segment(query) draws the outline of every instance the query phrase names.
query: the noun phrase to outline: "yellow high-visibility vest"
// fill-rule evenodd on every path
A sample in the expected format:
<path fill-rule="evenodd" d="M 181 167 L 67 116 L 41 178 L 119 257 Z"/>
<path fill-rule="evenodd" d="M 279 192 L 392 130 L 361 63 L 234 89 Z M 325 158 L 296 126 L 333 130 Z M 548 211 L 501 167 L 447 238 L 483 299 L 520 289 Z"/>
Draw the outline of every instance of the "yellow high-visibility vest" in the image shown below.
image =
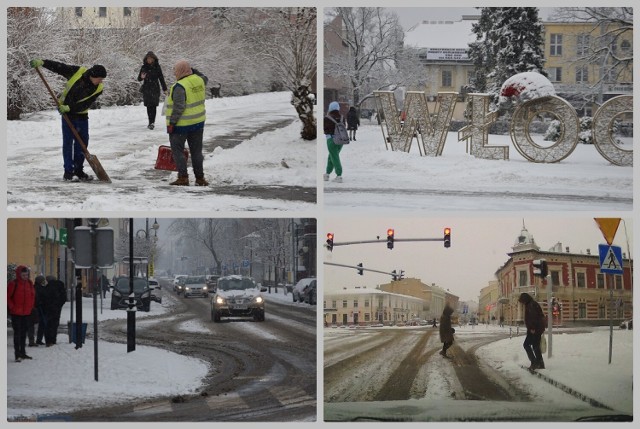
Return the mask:
<path fill-rule="evenodd" d="M 173 109 L 173 93 L 175 86 L 179 84 L 185 89 L 186 99 L 186 107 L 175 126 L 179 127 L 184 127 L 197 124 L 205 121 L 206 115 L 205 106 L 206 90 L 204 80 L 199 76 L 194 73 L 181 79 L 171 86 L 169 96 L 166 101 L 166 124 L 169 125 Z"/>
<path fill-rule="evenodd" d="M 80 67 L 76 73 L 68 80 L 64 89 L 59 99 L 60 104 L 62 105 L 66 104 L 65 99 L 69 91 L 73 86 L 82 76 L 87 70 L 85 67 Z M 103 91 L 103 85 L 101 82 L 93 93 L 86 97 L 76 102 L 79 103 L 86 100 Z M 82 114 L 87 113 L 89 109 L 79 112 L 73 112 Z"/>

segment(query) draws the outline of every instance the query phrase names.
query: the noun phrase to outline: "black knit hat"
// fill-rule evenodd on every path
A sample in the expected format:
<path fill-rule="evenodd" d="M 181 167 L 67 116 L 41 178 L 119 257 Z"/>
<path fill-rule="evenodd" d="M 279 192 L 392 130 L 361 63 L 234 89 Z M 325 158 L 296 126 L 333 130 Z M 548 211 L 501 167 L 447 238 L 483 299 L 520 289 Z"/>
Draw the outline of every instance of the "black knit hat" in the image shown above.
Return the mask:
<path fill-rule="evenodd" d="M 88 70 L 89 74 L 90 77 L 99 78 L 106 78 L 107 74 L 105 67 L 101 65 L 95 65 Z"/>

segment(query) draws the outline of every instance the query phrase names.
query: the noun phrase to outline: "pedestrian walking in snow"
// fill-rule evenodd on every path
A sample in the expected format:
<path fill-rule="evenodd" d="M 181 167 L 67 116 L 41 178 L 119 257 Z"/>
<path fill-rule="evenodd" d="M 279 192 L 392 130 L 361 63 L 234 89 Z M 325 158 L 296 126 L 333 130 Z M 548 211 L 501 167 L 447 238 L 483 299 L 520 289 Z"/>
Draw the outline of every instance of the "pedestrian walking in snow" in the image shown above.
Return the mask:
<path fill-rule="evenodd" d="M 187 164 L 184 153 L 185 142 L 188 143 L 196 186 L 207 186 L 208 184 L 204 176 L 203 165 L 203 132 L 206 118 L 205 105 L 207 77 L 191 67 L 187 60 L 180 60 L 174 65 L 175 84 L 171 86 L 166 102 L 166 122 L 172 151 L 172 155 L 178 171 L 178 178 L 170 185 L 189 186 L 189 179 L 187 171 Z"/>
<path fill-rule="evenodd" d="M 527 293 L 522 293 L 519 298 L 519 302 L 525 306 L 524 316 L 524 320 L 527 331 L 523 346 L 531 363 L 529 370 L 541 369 L 545 369 L 543 355 L 540 346 L 541 337 L 545 331 L 546 325 L 546 318 L 540 305 Z"/>
<path fill-rule="evenodd" d="M 153 130 L 160 98 L 160 88 L 167 95 L 167 86 L 165 82 L 162 70 L 157 57 L 151 50 L 145 56 L 138 76 L 138 80 L 143 82 L 140 90 L 143 96 L 143 103 L 147 110 L 148 122 L 148 129 Z"/>
<path fill-rule="evenodd" d="M 106 298 L 106 295 L 109 290 L 109 281 L 105 275 L 103 274 L 102 273 L 100 281 L 102 294 L 103 295 L 103 299 Z"/>
<path fill-rule="evenodd" d="M 327 116 L 325 116 L 323 124 L 325 137 L 327 142 L 328 153 L 329 151 L 325 173 L 323 177 L 325 181 L 328 181 L 331 173 L 335 170 L 336 175 L 335 182 L 342 182 L 342 166 L 340 158 L 340 153 L 342 149 L 343 145 L 338 145 L 334 143 L 334 137 L 336 125 L 334 121 L 339 122 L 344 122 L 344 121 L 340 113 L 340 106 L 337 101 L 333 101 L 329 105 Z M 333 120 L 329 118 L 330 116 Z"/>
<path fill-rule="evenodd" d="M 455 331 L 452 325 L 451 316 L 454 310 L 447 303 L 443 310 L 440 320 L 440 326 L 439 330 L 441 342 L 443 343 L 443 349 L 439 352 L 442 356 L 447 357 L 446 351 L 451 347 L 454 341 L 454 335 Z"/>
<path fill-rule="evenodd" d="M 26 353 L 26 344 L 28 324 L 28 320 L 34 307 L 35 301 L 35 291 L 34 286 L 29 277 L 29 269 L 25 266 L 21 265 L 16 268 L 15 272 L 16 278 L 8 283 L 7 292 L 7 309 L 8 313 L 11 317 L 11 322 L 14 335 L 13 336 L 15 361 L 20 362 L 24 359 L 32 359 Z"/>
<path fill-rule="evenodd" d="M 358 116 L 357 112 L 354 106 L 351 106 L 347 114 L 347 129 L 349 132 L 349 137 L 351 141 L 356 141 L 356 132 L 360 124 L 360 120 Z"/>
<path fill-rule="evenodd" d="M 45 332 L 45 335 L 47 346 L 55 345 L 57 342 L 57 336 L 60 318 L 62 309 L 67 300 L 67 291 L 64 283 L 53 276 L 46 276 L 49 300 L 47 303 L 47 328 Z"/>
<path fill-rule="evenodd" d="M 68 65 L 50 60 L 34 59 L 29 62 L 32 68 L 43 67 L 66 78 L 67 82 L 62 94 L 59 98 L 59 105 L 58 110 L 61 114 L 65 113 L 87 148 L 89 144 L 89 131 L 88 110 L 103 92 L 103 80 L 107 74 L 105 67 L 101 65 L 95 65 L 88 69 L 82 66 Z M 63 179 L 67 181 L 72 180 L 74 176 L 83 181 L 91 180 L 92 176 L 88 175 L 83 171 L 85 156 L 80 143 L 76 139 L 71 129 L 63 117 L 62 127 L 64 171 Z"/>

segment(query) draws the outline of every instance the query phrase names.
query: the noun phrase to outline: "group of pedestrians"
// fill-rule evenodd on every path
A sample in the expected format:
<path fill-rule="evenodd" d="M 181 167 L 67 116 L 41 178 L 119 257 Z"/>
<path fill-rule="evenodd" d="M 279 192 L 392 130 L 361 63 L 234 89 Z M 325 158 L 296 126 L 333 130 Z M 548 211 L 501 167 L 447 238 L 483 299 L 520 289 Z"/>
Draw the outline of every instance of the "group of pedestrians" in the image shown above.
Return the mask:
<path fill-rule="evenodd" d="M 10 281 L 7 288 L 7 312 L 11 319 L 11 323 L 14 335 L 14 353 L 15 361 L 19 362 L 25 359 L 33 359 L 26 353 L 27 337 L 32 348 L 41 345 L 51 347 L 57 343 L 57 335 L 62 307 L 66 303 L 67 297 L 65 284 L 53 276 L 36 276 L 35 283 L 31 281 L 29 268 L 20 264 L 15 271 L 15 279 Z M 38 324 L 37 333 L 34 326 Z"/>
<path fill-rule="evenodd" d="M 150 50 L 143 58 L 143 63 L 138 73 L 137 80 L 142 82 L 140 89 L 148 120 L 147 128 L 151 130 L 155 128 L 157 109 L 160 103 L 161 90 L 166 96 L 164 115 L 173 158 L 177 168 L 178 178 L 169 185 L 188 186 L 187 161 L 184 154 L 185 144 L 188 144 L 196 186 L 209 186 L 203 171 L 203 133 L 206 116 L 205 105 L 207 77 L 192 67 L 187 60 L 178 60 L 173 69 L 176 82 L 168 89 L 157 55 Z M 42 67 L 64 77 L 67 82 L 58 101 L 58 111 L 62 116 L 62 145 L 64 172 L 62 180 L 71 181 L 76 177 L 81 181 L 88 181 L 94 178 L 84 172 L 85 151 L 82 146 L 89 147 L 89 110 L 103 93 L 104 87 L 103 81 L 107 76 L 107 69 L 102 65 L 94 65 L 90 68 L 44 59 L 32 59 L 29 64 L 33 68 Z"/>
<path fill-rule="evenodd" d="M 540 305 L 528 293 L 521 293 L 518 302 L 524 306 L 524 321 L 527 332 L 523 344 L 525 351 L 530 362 L 529 370 L 546 369 L 540 344 L 547 325 L 546 318 Z M 451 318 L 454 311 L 452 307 L 447 303 L 444 308 L 440 321 L 439 335 L 443 346 L 439 353 L 444 357 L 448 357 L 447 350 L 454 344 L 454 336 L 455 330 L 452 326 L 452 322 Z M 504 320 L 501 316 L 501 324 Z"/>

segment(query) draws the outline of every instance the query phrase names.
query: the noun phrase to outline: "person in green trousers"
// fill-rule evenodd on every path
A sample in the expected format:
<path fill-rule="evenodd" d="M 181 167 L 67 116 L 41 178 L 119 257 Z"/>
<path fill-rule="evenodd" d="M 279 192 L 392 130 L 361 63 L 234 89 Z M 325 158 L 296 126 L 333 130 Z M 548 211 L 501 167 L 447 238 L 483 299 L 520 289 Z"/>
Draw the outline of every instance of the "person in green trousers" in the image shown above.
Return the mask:
<path fill-rule="evenodd" d="M 333 140 L 336 124 L 328 117 L 324 117 L 324 132 L 327 143 L 328 152 L 329 152 L 325 174 L 323 176 L 324 180 L 328 181 L 331 173 L 335 170 L 336 176 L 334 180 L 336 182 L 342 182 L 342 165 L 340 159 L 340 155 L 343 145 L 336 145 Z M 336 121 L 343 122 L 343 119 L 340 113 L 340 106 L 337 101 L 333 101 L 329 105 L 327 116 L 331 116 Z"/>

